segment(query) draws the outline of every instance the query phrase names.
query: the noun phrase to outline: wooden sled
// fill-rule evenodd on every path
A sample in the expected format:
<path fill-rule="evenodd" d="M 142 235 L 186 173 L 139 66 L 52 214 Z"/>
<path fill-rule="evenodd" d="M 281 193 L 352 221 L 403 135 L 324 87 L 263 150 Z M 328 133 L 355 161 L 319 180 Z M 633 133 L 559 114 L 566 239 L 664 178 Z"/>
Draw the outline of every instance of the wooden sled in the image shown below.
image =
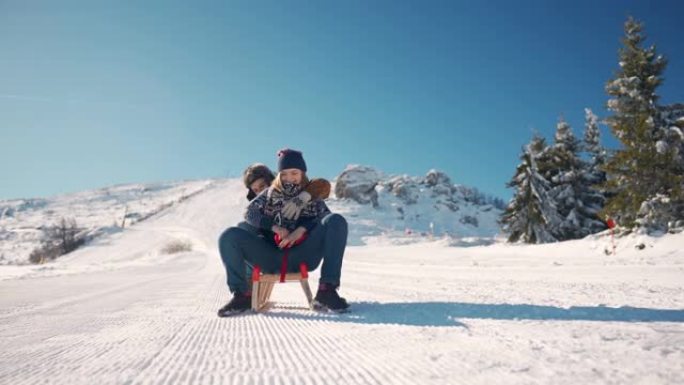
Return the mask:
<path fill-rule="evenodd" d="M 300 271 L 283 274 L 263 274 L 258 264 L 253 267 L 252 280 L 252 302 L 251 307 L 253 311 L 257 312 L 266 311 L 268 308 L 268 302 L 275 284 L 281 282 L 286 282 L 299 281 L 306 297 L 308 308 L 312 309 L 313 298 L 308 279 L 308 268 L 303 261 L 300 265 Z"/>

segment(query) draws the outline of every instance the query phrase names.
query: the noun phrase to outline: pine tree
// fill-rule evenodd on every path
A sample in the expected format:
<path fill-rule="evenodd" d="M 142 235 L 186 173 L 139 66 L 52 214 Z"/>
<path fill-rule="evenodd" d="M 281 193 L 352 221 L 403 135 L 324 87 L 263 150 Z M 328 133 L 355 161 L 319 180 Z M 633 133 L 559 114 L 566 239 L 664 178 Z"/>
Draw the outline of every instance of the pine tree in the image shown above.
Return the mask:
<path fill-rule="evenodd" d="M 557 210 L 549 196 L 550 184 L 542 175 L 539 170 L 538 161 L 543 158 L 547 147 L 542 137 L 535 135 L 529 144 L 523 148 L 520 158 L 522 163 L 517 167 L 515 175 L 506 186 L 517 190 L 509 203 L 500 220 L 501 228 L 509 235 L 508 242 L 544 243 L 557 241 L 553 234 L 561 220 L 557 214 Z"/>
<path fill-rule="evenodd" d="M 555 235 L 557 239 L 562 240 L 578 238 L 577 233 L 580 226 L 580 217 L 577 212 L 578 196 L 578 185 L 580 181 L 580 171 L 582 167 L 581 161 L 578 155 L 580 144 L 574 135 L 570 126 L 564 119 L 560 118 L 557 124 L 553 145 L 549 147 L 547 154 L 550 166 L 543 175 L 549 180 L 551 189 L 549 196 L 562 219 L 560 224 L 556 229 Z"/>
<path fill-rule="evenodd" d="M 607 154 L 605 149 L 600 142 L 600 130 L 598 124 L 598 117 L 593 113 L 591 109 L 585 108 L 585 115 L 584 148 L 589 158 L 587 165 L 588 180 L 593 184 L 600 184 L 605 183 L 606 179 L 605 173 L 602 168 L 606 161 Z"/>
<path fill-rule="evenodd" d="M 652 199 L 666 197 L 674 204 L 683 201 L 682 188 L 684 177 L 676 168 L 676 148 L 666 145 L 665 132 L 660 125 L 658 110 L 656 89 L 662 82 L 662 74 L 668 61 L 662 56 L 657 54 L 654 46 L 643 48 L 645 37 L 642 33 L 642 25 L 630 17 L 625 24 L 625 36 L 622 41 L 624 46 L 619 51 L 619 62 L 620 68 L 615 77 L 606 84 L 606 91 L 611 97 L 608 102 L 608 107 L 614 114 L 605 120 L 622 145 L 607 161 L 603 169 L 608 173 L 608 179 L 604 186 L 612 195 L 607 201 L 603 214 L 617 219 L 620 224 L 630 227 L 636 225 L 642 203 Z"/>
<path fill-rule="evenodd" d="M 579 156 L 582 146 L 579 140 L 575 137 L 569 124 L 562 117 L 557 124 L 554 145 L 549 148 L 547 155 L 550 161 L 550 167 L 544 176 L 551 182 L 551 190 L 549 196 L 553 201 L 554 206 L 558 208 L 558 215 L 563 219 L 556 231 L 555 237 L 560 240 L 575 239 L 580 238 L 603 229 L 605 225 L 598 219 L 597 212 L 600 207 L 596 207 L 594 202 L 598 197 L 595 191 L 592 191 L 586 170 L 587 166 Z"/>
<path fill-rule="evenodd" d="M 598 124 L 598 118 L 588 107 L 585 111 L 584 149 L 588 156 L 588 160 L 585 164 L 584 177 L 586 188 L 583 199 L 586 210 L 590 217 L 597 221 L 591 223 L 592 229 L 592 233 L 604 230 L 606 226 L 604 221 L 600 217 L 601 211 L 605 205 L 606 199 L 606 193 L 601 187 L 606 181 L 606 175 L 602 168 L 606 161 L 606 151 L 600 142 L 600 130 Z"/>
<path fill-rule="evenodd" d="M 675 154 L 675 162 L 676 171 L 680 174 L 684 174 L 684 104 L 678 103 L 666 106 L 659 106 L 660 125 L 662 132 L 663 139 L 656 143 L 656 148 L 662 152 L 664 150 L 672 149 Z"/>

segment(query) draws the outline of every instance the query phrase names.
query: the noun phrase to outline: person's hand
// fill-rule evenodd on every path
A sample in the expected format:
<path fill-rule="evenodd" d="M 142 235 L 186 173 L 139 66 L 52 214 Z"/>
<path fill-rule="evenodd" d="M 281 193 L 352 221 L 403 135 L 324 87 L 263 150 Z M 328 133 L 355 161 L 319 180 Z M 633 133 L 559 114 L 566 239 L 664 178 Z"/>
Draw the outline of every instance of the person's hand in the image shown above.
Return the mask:
<path fill-rule="evenodd" d="M 311 199 L 311 195 L 307 191 L 302 191 L 298 196 L 286 202 L 282 210 L 283 216 L 288 219 L 297 220 L 302 210 Z"/>
<path fill-rule="evenodd" d="M 272 231 L 277 234 L 278 234 L 279 238 L 282 240 L 288 237 L 290 234 L 289 230 L 283 227 L 275 225 L 272 226 Z"/>
<path fill-rule="evenodd" d="M 297 240 L 298 240 L 306 233 L 306 229 L 303 227 L 298 227 L 297 229 L 290 233 L 287 237 L 283 238 L 280 239 L 282 239 L 278 246 L 278 247 L 282 249 L 284 248 L 293 246 Z"/>

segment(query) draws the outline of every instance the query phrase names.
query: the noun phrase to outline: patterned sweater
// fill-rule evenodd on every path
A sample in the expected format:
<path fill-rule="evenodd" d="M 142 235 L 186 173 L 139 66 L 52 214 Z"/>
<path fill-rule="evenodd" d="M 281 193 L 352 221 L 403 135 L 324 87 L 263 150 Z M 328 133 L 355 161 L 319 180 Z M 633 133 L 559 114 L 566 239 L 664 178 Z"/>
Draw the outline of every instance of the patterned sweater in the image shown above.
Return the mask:
<path fill-rule="evenodd" d="M 269 186 L 269 188 L 263 191 L 249 203 L 245 213 L 245 220 L 251 225 L 260 229 L 268 237 L 273 238 L 272 226 L 277 225 L 293 231 L 300 226 L 305 227 L 308 233 L 318 224 L 323 217 L 330 213 L 329 209 L 322 199 L 312 199 L 302 210 L 297 221 L 285 218 L 282 214 L 282 210 L 284 206 L 289 200 L 297 198 L 297 194 L 289 196 Z"/>

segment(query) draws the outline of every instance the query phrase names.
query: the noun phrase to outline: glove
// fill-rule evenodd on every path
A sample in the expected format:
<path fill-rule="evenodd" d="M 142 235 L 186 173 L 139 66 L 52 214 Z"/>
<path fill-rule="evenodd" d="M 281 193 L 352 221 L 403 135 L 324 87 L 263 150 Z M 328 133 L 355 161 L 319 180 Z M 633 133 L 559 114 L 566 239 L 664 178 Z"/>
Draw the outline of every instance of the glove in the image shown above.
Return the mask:
<path fill-rule="evenodd" d="M 301 213 L 301 211 L 311 199 L 311 195 L 306 191 L 302 191 L 298 196 L 286 202 L 282 210 L 282 213 L 285 218 L 293 220 L 297 220 Z"/>
<path fill-rule="evenodd" d="M 293 247 L 298 245 L 305 241 L 307 237 L 306 231 L 302 228 L 299 228 L 294 231 L 290 233 L 287 237 L 281 238 L 280 234 L 276 233 L 274 236 L 274 240 L 280 249 Z"/>

